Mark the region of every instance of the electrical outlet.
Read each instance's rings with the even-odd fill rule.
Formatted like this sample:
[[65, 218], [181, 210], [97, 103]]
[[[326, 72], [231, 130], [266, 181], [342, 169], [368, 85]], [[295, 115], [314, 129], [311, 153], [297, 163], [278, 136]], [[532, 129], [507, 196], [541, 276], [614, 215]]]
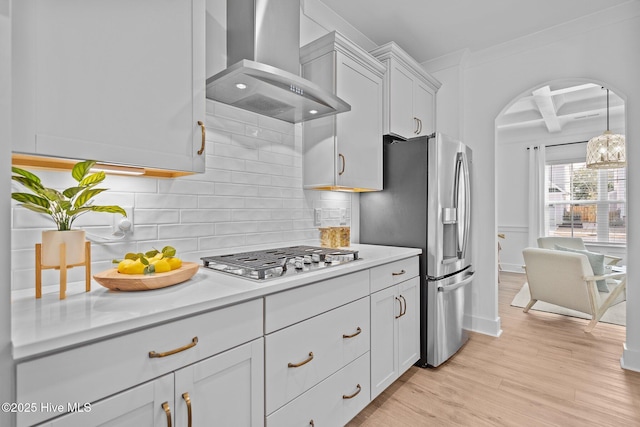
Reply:
[[322, 212], [321, 208], [315, 208], [314, 211], [314, 225], [316, 226], [320, 226], [322, 221]]
[[113, 214], [113, 233], [116, 234], [121, 235], [122, 232], [125, 235], [133, 233], [134, 228], [133, 211], [133, 207], [123, 207], [127, 214], [126, 218], [118, 214]]
[[346, 225], [347, 221], [346, 208], [340, 208], [340, 224], [342, 225]]

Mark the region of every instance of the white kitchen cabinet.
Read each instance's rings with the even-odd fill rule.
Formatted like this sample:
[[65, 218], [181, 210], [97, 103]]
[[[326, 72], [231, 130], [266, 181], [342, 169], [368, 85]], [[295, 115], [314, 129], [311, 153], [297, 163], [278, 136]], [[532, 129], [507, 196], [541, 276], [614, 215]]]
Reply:
[[[42, 427], [78, 427], [101, 426], [135, 427], [146, 426], [168, 426], [175, 425], [173, 420], [175, 407], [173, 398], [174, 382], [173, 375], [169, 374], [150, 382], [141, 385], [107, 398], [101, 401], [85, 406], [83, 402], [72, 402], [77, 405], [77, 411], [40, 425]], [[54, 413], [54, 408], [48, 409], [45, 404], [44, 409]]]
[[[175, 372], [94, 403], [84, 406], [85, 402], [77, 402], [78, 411], [61, 417], [43, 425], [53, 427], [82, 427], [112, 425], [120, 427], [159, 426], [173, 426], [210, 425], [213, 421], [225, 426], [264, 426], [264, 355], [263, 338], [254, 341], [188, 366]], [[63, 410], [68, 411], [67, 404]]]
[[14, 91], [14, 123], [13, 152], [73, 159], [89, 159], [118, 164], [192, 172], [204, 172], [205, 70], [205, 0], [144, 0], [132, 2], [124, 0], [25, 0], [14, 3], [13, 47]]
[[370, 382], [369, 361], [370, 337], [369, 270], [363, 270], [271, 295], [265, 296], [265, 394], [267, 425], [274, 426], [304, 425], [312, 421], [316, 425], [343, 425], [370, 402], [369, 386]]
[[265, 346], [266, 360], [265, 375], [267, 387], [266, 406], [267, 414], [271, 413], [351, 362], [369, 350], [369, 301], [366, 297], [266, 336]]
[[[16, 373], [17, 388], [16, 393], [19, 402], [48, 402], [58, 407], [62, 405], [66, 413], [68, 402], [97, 403], [103, 399], [167, 374], [183, 372], [180, 383], [191, 387], [185, 391], [202, 394], [203, 389], [207, 392], [238, 398], [234, 393], [216, 388], [229, 386], [227, 382], [211, 374], [217, 370], [221, 377], [231, 377], [243, 384], [238, 386], [245, 391], [249, 385], [256, 388], [255, 393], [262, 392], [264, 382], [256, 380], [256, 375], [262, 376], [263, 368], [256, 370], [263, 360], [255, 355], [257, 345], [262, 353], [263, 315], [263, 303], [262, 298], [181, 319], [115, 337], [18, 363]], [[17, 414], [17, 427], [30, 426], [61, 414], [42, 411]], [[257, 339], [252, 346], [229, 356], [232, 360], [245, 362], [239, 365], [227, 364], [225, 351]], [[256, 395], [252, 393], [252, 404], [257, 405], [251, 416], [254, 421], [256, 410], [264, 417], [262, 398], [253, 399]], [[245, 409], [245, 401], [226, 404], [225, 409], [240, 404]], [[176, 399], [174, 406], [181, 416], [181, 400]], [[180, 370], [188, 366], [194, 371]], [[198, 405], [213, 408], [214, 404]], [[248, 374], [251, 382], [238, 380], [246, 379]], [[245, 370], [239, 375], [238, 370]]]
[[338, 426], [345, 425], [363, 409], [369, 402], [369, 351], [291, 402], [268, 416], [266, 423], [267, 427], [324, 426]]
[[[387, 282], [389, 286], [371, 294], [370, 300], [371, 306], [371, 396], [372, 400], [414, 364], [420, 358], [420, 328], [419, 277], [411, 277], [394, 285], [393, 278], [399, 275], [402, 270], [400, 264], [394, 275], [389, 275]], [[379, 273], [375, 268], [371, 270], [372, 277]], [[417, 268], [418, 259], [414, 260]]]
[[432, 134], [435, 130], [435, 112], [436, 92], [442, 84], [431, 76], [410, 56], [394, 42], [390, 42], [369, 52], [386, 66], [386, 71], [384, 79], [383, 124], [383, 134], [405, 139]]
[[181, 369], [175, 372], [175, 426], [180, 427], [211, 425], [256, 427], [264, 425], [264, 348], [263, 339], [261, 338]]
[[333, 32], [301, 48], [302, 75], [307, 79], [334, 93], [352, 106], [350, 111], [333, 116], [308, 121], [303, 124], [303, 188], [310, 189], [367, 191], [382, 190], [382, 99], [384, 66], [368, 53], [338, 33]]

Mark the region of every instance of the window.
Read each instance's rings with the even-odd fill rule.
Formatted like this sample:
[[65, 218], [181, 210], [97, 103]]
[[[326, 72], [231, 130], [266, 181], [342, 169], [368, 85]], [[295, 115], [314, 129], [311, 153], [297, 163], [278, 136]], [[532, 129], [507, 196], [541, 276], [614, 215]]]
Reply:
[[580, 237], [586, 242], [626, 244], [626, 168], [605, 170], [587, 169], [584, 162], [554, 162], [551, 164], [547, 163], [545, 169], [546, 192], [545, 197], [545, 213], [546, 235], [553, 236]]

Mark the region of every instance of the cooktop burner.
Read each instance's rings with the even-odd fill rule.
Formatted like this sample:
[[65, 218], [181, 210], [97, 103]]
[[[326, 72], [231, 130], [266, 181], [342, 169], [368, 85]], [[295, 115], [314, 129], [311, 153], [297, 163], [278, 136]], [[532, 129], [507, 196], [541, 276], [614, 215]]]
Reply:
[[262, 280], [307, 272], [342, 264], [353, 261], [358, 259], [358, 252], [350, 250], [309, 246], [293, 246], [280, 248], [216, 256], [202, 257], [204, 267], [222, 272], [256, 280]]

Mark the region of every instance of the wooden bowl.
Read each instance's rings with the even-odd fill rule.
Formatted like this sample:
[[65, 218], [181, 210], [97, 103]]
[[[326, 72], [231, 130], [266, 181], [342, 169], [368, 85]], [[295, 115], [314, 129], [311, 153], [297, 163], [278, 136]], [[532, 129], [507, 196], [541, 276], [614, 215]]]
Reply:
[[156, 289], [174, 285], [188, 280], [198, 271], [200, 264], [192, 262], [183, 262], [180, 268], [168, 272], [148, 274], [126, 274], [120, 273], [114, 268], [96, 274], [92, 277], [101, 285], [112, 290], [123, 291], [139, 291]]

